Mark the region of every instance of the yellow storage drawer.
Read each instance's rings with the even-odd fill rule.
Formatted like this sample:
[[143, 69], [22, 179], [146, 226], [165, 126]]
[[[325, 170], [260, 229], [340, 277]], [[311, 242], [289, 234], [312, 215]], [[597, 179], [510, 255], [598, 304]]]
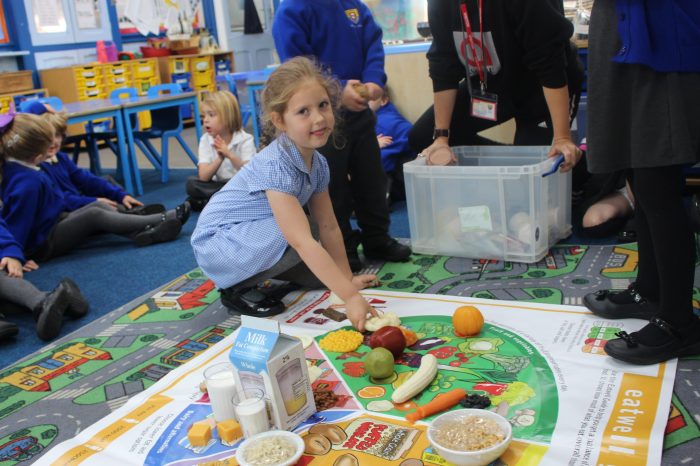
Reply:
[[211, 56], [204, 56], [202, 57], [195, 57], [191, 58], [191, 70], [193, 73], [201, 71], [206, 71], [212, 69], [210, 64], [211, 60]]
[[86, 100], [106, 98], [106, 94], [104, 86], [98, 86], [100, 87], [89, 88], [81, 87], [77, 87], [78, 99], [82, 101]]
[[110, 88], [126, 87], [130, 86], [131, 80], [131, 76], [127, 73], [128, 74], [107, 76], [105, 80], [107, 87]]
[[13, 98], [10, 96], [2, 96], [4, 97], [0, 97], [0, 114], [4, 114], [9, 113], [11, 105]]
[[189, 71], [189, 59], [184, 57], [179, 57], [175, 58], [169, 58], [169, 72], [172, 74], [184, 73]]
[[192, 77], [192, 82], [194, 87], [208, 86], [214, 83], [214, 79], [210, 70], [206, 70], [202, 71], [197, 71], [193, 72]]
[[156, 70], [155, 61], [149, 60], [137, 60], [132, 65], [132, 74], [134, 79], [139, 79], [154, 78], [156, 75]]
[[156, 77], [146, 79], [134, 79], [132, 87], [137, 89], [139, 95], [146, 95], [149, 88], [159, 83]]
[[97, 65], [95, 66], [90, 66], [74, 67], [74, 71], [76, 79], [79, 80], [81, 79], [86, 80], [101, 79], [103, 74], [101, 65]]
[[130, 73], [130, 64], [124, 63], [110, 63], [103, 65], [103, 67], [105, 76], [109, 77], [129, 75]]
[[89, 78], [76, 77], [75, 83], [78, 88], [94, 88], [103, 85], [103, 80], [101, 76], [97, 77]]
[[139, 112], [138, 115], [138, 119], [139, 129], [141, 130], [145, 130], [149, 129], [152, 125], [152, 121], [150, 112], [149, 111], [145, 111], [143, 112]]

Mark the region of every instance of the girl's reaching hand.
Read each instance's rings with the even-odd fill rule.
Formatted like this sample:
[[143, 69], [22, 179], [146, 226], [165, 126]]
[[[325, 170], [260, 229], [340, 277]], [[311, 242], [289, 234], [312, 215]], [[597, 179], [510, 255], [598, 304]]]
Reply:
[[352, 324], [358, 331], [363, 332], [365, 328], [365, 322], [369, 313], [372, 316], [377, 316], [378, 314], [376, 310], [368, 304], [362, 296], [358, 292], [345, 302], [346, 312], [348, 318]]
[[0, 261], [0, 269], [6, 269], [9, 277], [18, 278], [23, 278], [23, 268], [21, 262], [15, 258], [9, 257], [3, 257]]
[[362, 274], [360, 275], [353, 276], [352, 281], [353, 285], [359, 290], [364, 289], [370, 287], [374, 287], [379, 285], [379, 281], [377, 279], [376, 275], [372, 274]]

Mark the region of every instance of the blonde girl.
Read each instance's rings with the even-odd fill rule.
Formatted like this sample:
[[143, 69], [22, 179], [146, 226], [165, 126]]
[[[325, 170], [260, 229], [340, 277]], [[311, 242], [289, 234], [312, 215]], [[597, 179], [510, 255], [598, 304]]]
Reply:
[[[328, 190], [330, 176], [327, 162], [317, 149], [325, 145], [334, 130], [339, 91], [338, 83], [322, 73], [314, 63], [305, 57], [296, 57], [285, 63], [272, 73], [263, 92], [263, 120], [269, 128], [274, 127], [278, 137], [256, 156], [220, 191], [214, 196], [201, 214], [191, 241], [198, 264], [222, 290], [222, 302], [233, 311], [263, 317], [284, 312], [284, 305], [278, 300], [261, 292], [255, 285], [269, 278], [285, 280], [304, 287], [315, 288], [324, 285], [334, 292], [345, 302], [348, 318], [361, 331], [368, 314], [377, 315], [358, 291], [376, 281], [375, 275], [352, 276], [341, 233], [332, 208]], [[304, 207], [308, 208], [313, 222], [304, 214]], [[312, 225], [318, 229], [318, 240], [312, 233]]]
[[242, 118], [238, 102], [235, 96], [229, 91], [218, 91], [208, 95], [202, 104], [204, 134], [200, 140], [198, 155], [198, 177], [189, 177], [186, 187], [190, 203], [195, 210], [201, 210], [213, 194], [217, 191], [240, 170], [242, 166], [250, 160], [256, 151], [253, 136], [242, 130]]

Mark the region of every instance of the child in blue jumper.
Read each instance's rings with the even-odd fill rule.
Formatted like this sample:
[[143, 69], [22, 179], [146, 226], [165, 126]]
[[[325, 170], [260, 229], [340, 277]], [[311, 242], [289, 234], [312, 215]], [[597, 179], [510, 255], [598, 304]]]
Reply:
[[[298, 57], [283, 64], [271, 74], [263, 92], [263, 118], [267, 127], [273, 126], [279, 137], [254, 157], [218, 192], [213, 196], [202, 212], [191, 240], [197, 262], [202, 269], [222, 290], [222, 302], [234, 311], [262, 317], [276, 314], [285, 310], [282, 303], [257, 291], [255, 285], [269, 278], [285, 280], [307, 287], [316, 288], [322, 283], [337, 294], [346, 304], [348, 319], [361, 331], [368, 313], [377, 314], [357, 291], [376, 281], [375, 275], [352, 276], [340, 229], [334, 215], [328, 191], [329, 171], [326, 159], [316, 150], [325, 145], [333, 131], [335, 122], [334, 108], [339, 92], [336, 83], [321, 73], [308, 58]], [[317, 227], [320, 243], [313, 237], [311, 225], [304, 212], [305, 205]]]
[[[41, 292], [29, 282], [23, 278], [24, 267], [26, 263], [21, 247], [8, 230], [5, 221], [0, 217], [0, 299], [3, 305], [14, 304], [32, 313], [36, 323], [37, 335], [43, 340], [48, 341], [59, 335], [64, 314], [74, 318], [84, 317], [88, 310], [88, 304], [75, 283], [69, 279], [63, 279], [55, 289], [49, 293]], [[17, 326], [1, 319], [5, 317], [0, 313], [0, 342], [13, 337], [19, 332]]]
[[121, 212], [138, 214], [142, 215], [160, 213], [166, 210], [162, 204], [144, 206], [141, 202], [124, 192], [120, 187], [77, 166], [66, 153], [60, 151], [64, 136], [67, 130], [67, 116], [63, 113], [53, 111], [50, 107], [38, 101], [27, 107], [27, 113], [39, 114], [52, 125], [54, 132], [54, 140], [48, 151], [47, 160], [41, 163], [41, 167], [52, 179], [57, 186], [63, 191], [66, 202], [66, 210], [70, 212], [95, 201], [99, 201]]
[[140, 246], [175, 239], [179, 233], [184, 219], [181, 211], [172, 210], [162, 214], [148, 215], [125, 215], [100, 202], [88, 204], [72, 212], [67, 211], [66, 196], [39, 165], [47, 158], [48, 149], [53, 142], [53, 129], [44, 118], [31, 114], [16, 114], [0, 136], [0, 154], [3, 164], [2, 180], [0, 184], [0, 196], [3, 202], [2, 216], [6, 222], [9, 230], [20, 245], [27, 258], [39, 261], [65, 254], [82, 243], [91, 235], [102, 233], [114, 233], [129, 236]]
[[403, 170], [403, 164], [416, 158], [417, 154], [409, 145], [408, 137], [413, 125], [404, 117], [389, 100], [388, 89], [385, 87], [380, 98], [369, 101], [369, 106], [375, 113], [377, 118], [376, 127], [377, 138], [381, 152], [382, 165], [388, 177], [388, 186], [387, 191], [390, 201], [397, 201], [405, 199], [405, 192]]

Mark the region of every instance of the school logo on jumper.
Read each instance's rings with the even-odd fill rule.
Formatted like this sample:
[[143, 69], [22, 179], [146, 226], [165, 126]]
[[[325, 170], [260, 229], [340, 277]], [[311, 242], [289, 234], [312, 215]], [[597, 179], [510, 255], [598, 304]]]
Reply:
[[355, 8], [351, 9], [348, 9], [344, 11], [349, 20], [354, 24], [358, 24], [360, 19], [359, 11]]

